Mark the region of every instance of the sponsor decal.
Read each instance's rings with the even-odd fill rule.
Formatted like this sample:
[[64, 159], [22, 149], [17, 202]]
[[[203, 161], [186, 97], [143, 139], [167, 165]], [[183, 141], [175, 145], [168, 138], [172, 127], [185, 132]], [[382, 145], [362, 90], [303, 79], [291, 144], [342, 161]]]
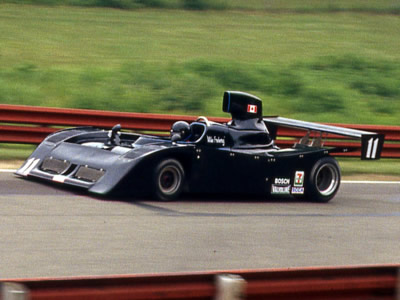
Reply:
[[368, 158], [375, 159], [376, 157], [379, 140], [379, 138], [373, 139], [375, 138], [370, 138], [368, 141], [368, 146], [366, 154], [366, 158]]
[[249, 104], [247, 107], [247, 112], [250, 113], [255, 113], [253, 114], [257, 113], [257, 105], [253, 105]]
[[292, 194], [304, 194], [304, 187], [292, 187]]
[[277, 185], [290, 185], [290, 179], [288, 178], [275, 178], [274, 182], [276, 186]]
[[303, 187], [304, 183], [304, 171], [296, 171], [295, 173], [294, 186], [297, 187]]
[[212, 144], [221, 144], [223, 147], [225, 144], [225, 138], [221, 137], [213, 136], [207, 136], [207, 143]]
[[286, 194], [284, 195], [290, 194], [290, 185], [288, 186], [278, 186], [273, 184], [271, 187], [271, 194], [279, 194], [281, 195]]

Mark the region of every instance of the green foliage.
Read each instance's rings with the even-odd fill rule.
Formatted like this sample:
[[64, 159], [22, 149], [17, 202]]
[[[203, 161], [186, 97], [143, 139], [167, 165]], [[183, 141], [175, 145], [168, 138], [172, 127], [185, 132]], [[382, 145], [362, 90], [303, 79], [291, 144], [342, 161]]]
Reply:
[[202, 0], [183, 0], [183, 8], [187, 9], [198, 10], [203, 10], [207, 8], [207, 4], [206, 1]]
[[39, 5], [58, 6], [63, 5], [70, 6], [97, 7], [101, 7], [121, 9], [134, 9], [147, 7], [150, 8], [168, 8], [177, 9], [200, 10], [220, 10], [228, 8], [228, 0], [215, 0], [217, 1], [209, 0], [1, 0], [0, 3], [7, 3], [28, 4]]
[[[313, 121], [356, 123], [398, 124], [400, 113], [400, 56], [397, 50], [400, 21], [397, 17], [353, 14], [321, 15], [276, 14], [221, 11], [206, 12], [163, 10], [140, 10], [127, 12], [113, 9], [99, 9], [55, 8], [9, 5], [1, 7], [0, 30], [0, 103], [102, 109], [106, 110], [201, 115], [225, 115], [221, 110], [221, 98], [224, 90], [240, 90], [258, 95], [264, 102], [264, 114], [279, 115]], [[184, 2], [162, 0], [152, 1], [134, 0], [135, 5], [176, 5]]]
[[331, 89], [325, 86], [323, 87], [313, 86], [308, 88], [307, 88], [301, 96], [301, 102], [296, 101], [294, 106], [292, 106], [293, 109], [302, 112], [313, 114], [323, 112], [329, 112], [332, 114], [339, 113], [345, 108], [343, 96], [336, 91]]
[[181, 8], [191, 10], [221, 10], [229, 8], [229, 1], [217, 0], [181, 0]]
[[[352, 121], [352, 107], [367, 105], [367, 113], [360, 117], [369, 123], [380, 122], [376, 114], [396, 117], [400, 108], [399, 75], [400, 65], [386, 62], [369, 63], [368, 68], [355, 64], [336, 63], [345, 59], [328, 57], [326, 62], [321, 58], [314, 62], [286, 66], [283, 70], [278, 66], [262, 65], [253, 68], [247, 64], [230, 61], [221, 61], [195, 60], [185, 63], [171, 63], [164, 65], [149, 63], [127, 63], [118, 68], [107, 68], [93, 67], [74, 70], [67, 70], [48, 68], [41, 68], [32, 64], [21, 64], [12, 69], [0, 71], [0, 101], [6, 103], [69, 107], [124, 111], [174, 113], [218, 115], [222, 114], [220, 110], [214, 112], [213, 108], [219, 107], [223, 90], [240, 90], [253, 93], [265, 99], [273, 98], [280, 99], [275, 106], [267, 105], [270, 113], [286, 111], [293, 115], [298, 114], [322, 117], [328, 113], [327, 121], [336, 116]], [[387, 63], [391, 68], [381, 68]], [[52, 99], [58, 99], [56, 104]]]
[[66, 6], [70, 5], [75, 6], [104, 7], [123, 9], [133, 9], [145, 7], [197, 10], [259, 10], [271, 12], [316, 13], [358, 12], [367, 13], [392, 14], [396, 15], [400, 14], [400, 6], [397, 0], [354, 0], [350, 1], [346, 0], [308, 0], [304, 1], [294, 0], [277, 1], [263, 0], [257, 0], [253, 1], [245, 0], [153, 0], [0, 0], [0, 3], [11, 3], [41, 5], [57, 6], [59, 5]]
[[399, 96], [400, 91], [400, 87], [398, 85], [399, 81], [394, 78], [385, 78], [377, 77], [373, 78], [365, 77], [364, 78], [360, 78], [351, 83], [351, 87], [358, 90], [362, 93], [366, 95], [375, 95], [384, 97], [391, 98]]
[[276, 93], [284, 95], [290, 97], [295, 97], [300, 95], [304, 88], [304, 84], [302, 79], [301, 74], [300, 74], [294, 70], [287, 69], [289, 70], [284, 70], [279, 72], [276, 77], [275, 92]]
[[132, 8], [134, 4], [134, 1], [126, 0], [93, 0], [88, 2], [90, 6], [108, 7], [113, 8], [119, 8], [121, 9]]
[[98, 7], [104, 7], [122, 9], [133, 9], [145, 7], [151, 7], [160, 8], [169, 7], [169, 2], [171, 1], [165, 0], [68, 0], [66, 4], [71, 5], [79, 6]]

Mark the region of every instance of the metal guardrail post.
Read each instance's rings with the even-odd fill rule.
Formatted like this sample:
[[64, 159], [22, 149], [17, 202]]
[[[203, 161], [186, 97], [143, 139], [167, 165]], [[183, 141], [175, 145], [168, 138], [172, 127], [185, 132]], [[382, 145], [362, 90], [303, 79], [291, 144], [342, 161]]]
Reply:
[[17, 283], [16, 283], [5, 282], [0, 285], [0, 300], [27, 300], [31, 297], [29, 297], [29, 292], [25, 286], [21, 284]]
[[247, 283], [240, 275], [227, 274], [216, 275], [216, 293], [215, 300], [245, 300], [245, 292]]

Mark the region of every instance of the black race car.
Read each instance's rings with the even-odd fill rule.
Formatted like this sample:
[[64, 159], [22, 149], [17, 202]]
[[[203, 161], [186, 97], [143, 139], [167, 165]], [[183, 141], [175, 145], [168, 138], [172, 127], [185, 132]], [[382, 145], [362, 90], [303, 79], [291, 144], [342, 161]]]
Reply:
[[[34, 177], [73, 186], [81, 187], [98, 194], [107, 194], [117, 189], [128, 191], [135, 195], [151, 194], [159, 200], [176, 200], [183, 191], [194, 193], [228, 193], [273, 196], [289, 196], [313, 201], [326, 202], [334, 197], [340, 185], [341, 173], [337, 161], [329, 154], [340, 149], [323, 148], [322, 133], [329, 133], [360, 139], [362, 148], [361, 159], [379, 159], [385, 137], [379, 134], [277, 117], [262, 117], [262, 101], [253, 95], [241, 92], [227, 91], [223, 97], [223, 111], [232, 114], [232, 120], [225, 124], [211, 122], [205, 117], [200, 117], [190, 124], [181, 120], [173, 124], [170, 137], [163, 137], [123, 132], [118, 124], [108, 131], [90, 127], [75, 128], [59, 131], [48, 136], [15, 174], [25, 177]], [[306, 130], [305, 136], [291, 148], [281, 149], [274, 144], [279, 126], [301, 128]], [[315, 137], [310, 139], [310, 132], [321, 132]]]

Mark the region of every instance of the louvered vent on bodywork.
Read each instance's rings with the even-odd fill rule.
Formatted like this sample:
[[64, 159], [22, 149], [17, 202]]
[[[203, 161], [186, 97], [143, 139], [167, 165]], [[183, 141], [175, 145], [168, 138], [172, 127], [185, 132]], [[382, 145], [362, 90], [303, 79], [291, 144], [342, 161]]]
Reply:
[[75, 177], [78, 179], [91, 182], [96, 182], [104, 175], [105, 171], [102, 169], [98, 169], [92, 168], [85, 166], [80, 166], [74, 177]]
[[45, 158], [43, 162], [40, 167], [40, 169], [46, 172], [54, 173], [56, 174], [60, 174], [67, 170], [69, 168], [70, 164], [71, 163], [65, 160], [63, 160], [55, 159], [51, 157], [47, 157], [49, 158]]

